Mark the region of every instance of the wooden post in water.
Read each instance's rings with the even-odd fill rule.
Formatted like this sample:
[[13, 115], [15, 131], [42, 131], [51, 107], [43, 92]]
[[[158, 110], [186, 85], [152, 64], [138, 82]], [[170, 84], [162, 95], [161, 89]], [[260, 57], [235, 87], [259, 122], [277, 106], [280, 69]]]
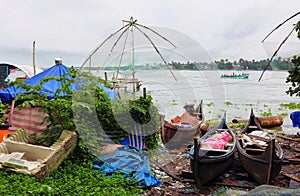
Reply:
[[143, 91], [143, 98], [146, 98], [146, 88], [144, 86]]
[[135, 87], [136, 83], [134, 82], [135, 80], [135, 76], [134, 69], [132, 73], [133, 79], [132, 80], [133, 88], [133, 92], [137, 91], [136, 90]]
[[108, 79], [107, 76], [107, 72], [104, 72], [105, 77], [105, 81], [109, 80]]

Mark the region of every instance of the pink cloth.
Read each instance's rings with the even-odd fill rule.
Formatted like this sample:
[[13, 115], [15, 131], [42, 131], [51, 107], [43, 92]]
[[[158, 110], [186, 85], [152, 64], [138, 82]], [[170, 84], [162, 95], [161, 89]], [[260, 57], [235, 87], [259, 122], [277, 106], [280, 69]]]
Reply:
[[201, 142], [200, 145], [201, 148], [210, 149], [218, 149], [223, 150], [225, 149], [225, 145], [229, 142], [232, 141], [232, 137], [229, 133], [225, 131], [226, 132], [221, 132], [210, 137], [209, 137]]

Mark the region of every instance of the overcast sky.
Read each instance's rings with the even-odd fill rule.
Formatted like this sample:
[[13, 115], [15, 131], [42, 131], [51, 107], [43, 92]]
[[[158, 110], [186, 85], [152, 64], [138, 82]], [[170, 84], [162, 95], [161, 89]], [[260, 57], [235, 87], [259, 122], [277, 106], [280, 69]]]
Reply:
[[[286, 19], [299, 11], [300, 4], [298, 0], [211, 0], [207, 1], [199, 0], [94, 0], [14, 0], [8, 1], [0, 0], [0, 10], [1, 14], [0, 21], [1, 26], [0, 35], [0, 62], [7, 62], [15, 64], [32, 64], [32, 43], [36, 40], [36, 64], [40, 67], [48, 67], [52, 65], [56, 57], [63, 57], [64, 64], [77, 66], [81, 64], [93, 49], [112, 33], [119, 29], [123, 25], [122, 20], [128, 20], [132, 15], [141, 24], [148, 26], [155, 26], [171, 28], [186, 34], [195, 40], [205, 48], [213, 60], [227, 59], [233, 60], [241, 58], [248, 59], [264, 59], [270, 57], [265, 51], [261, 41], [271, 30]], [[298, 15], [293, 22], [300, 20]]]

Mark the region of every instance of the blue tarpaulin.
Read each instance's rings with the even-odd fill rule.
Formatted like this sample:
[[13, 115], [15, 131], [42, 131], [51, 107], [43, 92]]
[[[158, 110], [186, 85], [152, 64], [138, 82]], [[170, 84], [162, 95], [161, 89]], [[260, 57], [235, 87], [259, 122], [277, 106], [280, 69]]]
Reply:
[[135, 147], [129, 146], [123, 146], [117, 148], [114, 152], [103, 155], [97, 158], [98, 160], [93, 161], [94, 169], [100, 169], [100, 173], [110, 176], [114, 173], [120, 172], [126, 176], [130, 180], [135, 180], [135, 183], [139, 183], [141, 187], [150, 187], [159, 186], [161, 183], [161, 181], [155, 178], [150, 172], [151, 170], [149, 165], [149, 161], [146, 155], [142, 151]]
[[[65, 78], [72, 79], [71, 76], [67, 75], [68, 70], [67, 66], [60, 64], [62, 65], [55, 65], [32, 77], [25, 80], [24, 83], [25, 83], [33, 87], [39, 84], [42, 79], [50, 76], [61, 77], [65, 74]], [[27, 93], [24, 89], [15, 86], [11, 86], [2, 90], [0, 90], [0, 98], [2, 102], [9, 102], [13, 100], [18, 94]], [[52, 99], [53, 98], [55, 93], [58, 88], [61, 88], [62, 84], [62, 82], [54, 80], [50, 80], [42, 85], [41, 95], [42, 94], [48, 93], [47, 97], [48, 99]], [[109, 98], [116, 98], [117, 96], [116, 92], [106, 87], [99, 84], [98, 86], [104, 90], [107, 94]], [[73, 90], [77, 89], [78, 91], [78, 87], [74, 84], [70, 84], [70, 89]], [[64, 92], [60, 92], [59, 96], [64, 96], [65, 94]]]
[[300, 111], [294, 111], [296, 112], [292, 112], [290, 115], [290, 116], [291, 121], [292, 119], [293, 127], [299, 127], [300, 129]]

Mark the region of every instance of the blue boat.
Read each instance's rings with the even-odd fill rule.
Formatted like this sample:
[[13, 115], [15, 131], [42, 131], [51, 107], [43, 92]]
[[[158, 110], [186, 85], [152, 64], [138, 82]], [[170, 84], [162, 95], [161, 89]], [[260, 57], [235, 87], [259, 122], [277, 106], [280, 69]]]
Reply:
[[248, 79], [250, 74], [246, 73], [238, 74], [232, 73], [234, 74], [223, 74], [222, 73], [221, 78], [226, 78], [241, 79]]

